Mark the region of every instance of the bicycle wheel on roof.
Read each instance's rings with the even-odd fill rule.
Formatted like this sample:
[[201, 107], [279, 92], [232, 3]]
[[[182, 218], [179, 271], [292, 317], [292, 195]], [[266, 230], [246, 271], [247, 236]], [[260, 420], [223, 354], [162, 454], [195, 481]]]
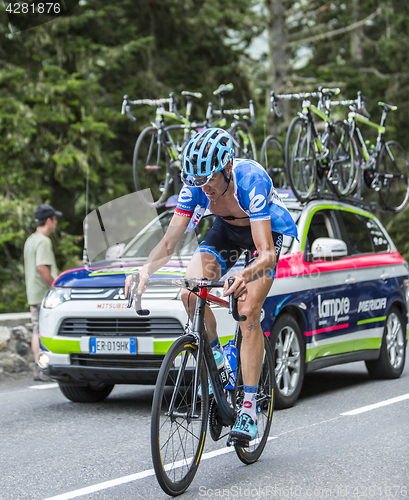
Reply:
[[300, 202], [304, 202], [310, 199], [315, 190], [317, 178], [317, 171], [311, 127], [307, 121], [301, 117], [295, 117], [290, 124], [286, 137], [285, 154], [286, 168], [289, 181], [294, 194]]
[[285, 162], [284, 149], [280, 141], [273, 135], [269, 135], [263, 142], [260, 155], [260, 162], [266, 170], [273, 182], [275, 188], [287, 188], [287, 179], [285, 167]]
[[233, 138], [235, 153], [235, 157], [238, 158], [257, 160], [256, 146], [254, 138], [248, 126], [245, 122], [238, 122], [231, 127], [228, 131]]
[[409, 197], [409, 174], [408, 161], [405, 152], [400, 144], [395, 141], [388, 141], [382, 147], [376, 167], [376, 170], [379, 175], [379, 196], [385, 208], [393, 212], [400, 212], [407, 204]]
[[148, 205], [155, 206], [162, 204], [166, 200], [171, 182], [170, 161], [169, 154], [163, 140], [160, 136], [157, 128], [152, 126], [144, 129], [139, 136], [135, 145], [133, 157], [133, 174], [135, 190], [140, 191], [149, 188], [153, 198], [146, 196], [145, 201]]

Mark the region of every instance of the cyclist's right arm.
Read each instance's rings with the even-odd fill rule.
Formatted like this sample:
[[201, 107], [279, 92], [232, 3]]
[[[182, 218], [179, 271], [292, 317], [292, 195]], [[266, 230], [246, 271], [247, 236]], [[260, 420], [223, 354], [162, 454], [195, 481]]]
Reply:
[[[155, 272], [165, 265], [171, 258], [177, 244], [183, 235], [190, 221], [190, 217], [183, 216], [175, 213], [172, 218], [165, 234], [161, 241], [151, 251], [147, 260], [139, 273], [139, 284], [138, 289], [134, 292], [138, 295], [142, 294], [145, 289], [145, 284], [153, 273]], [[125, 281], [125, 298], [127, 298], [132, 281], [132, 275], [128, 275]]]

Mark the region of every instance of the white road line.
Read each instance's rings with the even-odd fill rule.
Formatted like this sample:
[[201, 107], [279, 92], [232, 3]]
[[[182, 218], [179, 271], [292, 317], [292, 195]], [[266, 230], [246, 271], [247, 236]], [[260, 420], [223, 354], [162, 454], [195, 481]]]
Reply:
[[[66, 493], [45, 499], [46, 500], [69, 500], [97, 492], [117, 486], [136, 481], [154, 475], [154, 469], [151, 469], [144, 471], [105, 482]], [[223, 455], [234, 451], [234, 447], [227, 447], [213, 451], [203, 454], [201, 461]], [[172, 465], [179, 467], [185, 465], [185, 460], [184, 460]], [[278, 437], [269, 437], [267, 441], [270, 441]], [[165, 468], [169, 468], [171, 464], [169, 466], [165, 466]]]
[[29, 389], [46, 389], [57, 388], [58, 386], [58, 384], [56, 383], [42, 383], [42, 385], [37, 385], [29, 386]]
[[370, 405], [366, 406], [353, 410], [343, 413], [340, 415], [347, 416], [351, 416], [355, 415], [369, 411], [385, 406], [389, 405], [409, 399], [409, 394], [405, 394], [405, 395], [400, 396], [383, 401]]

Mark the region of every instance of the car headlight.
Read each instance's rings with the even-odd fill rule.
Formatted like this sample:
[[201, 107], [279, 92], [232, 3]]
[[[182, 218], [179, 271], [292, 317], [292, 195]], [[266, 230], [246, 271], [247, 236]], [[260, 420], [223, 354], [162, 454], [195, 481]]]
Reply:
[[52, 309], [65, 302], [71, 299], [71, 288], [55, 288], [51, 287], [44, 300], [43, 307], [48, 309]]

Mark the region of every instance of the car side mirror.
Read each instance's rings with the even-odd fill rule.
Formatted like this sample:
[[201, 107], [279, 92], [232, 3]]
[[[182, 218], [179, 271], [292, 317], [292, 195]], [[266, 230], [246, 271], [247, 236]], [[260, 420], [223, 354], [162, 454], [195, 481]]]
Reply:
[[347, 256], [348, 253], [346, 244], [343, 240], [323, 237], [324, 238], [319, 238], [314, 241], [311, 248], [311, 253], [314, 260], [335, 260], [340, 259]]
[[125, 247], [125, 243], [119, 243], [108, 248], [105, 255], [105, 259], [108, 260], [112, 260], [116, 259], [120, 257], [122, 252]]

